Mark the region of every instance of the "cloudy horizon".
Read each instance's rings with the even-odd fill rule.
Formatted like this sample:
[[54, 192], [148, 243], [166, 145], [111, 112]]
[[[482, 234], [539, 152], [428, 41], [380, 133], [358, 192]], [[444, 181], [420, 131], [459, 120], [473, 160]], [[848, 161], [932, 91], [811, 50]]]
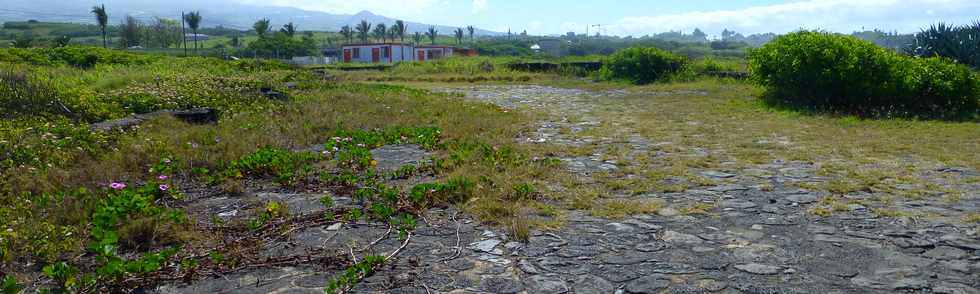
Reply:
[[527, 30], [531, 34], [554, 34], [595, 32], [623, 36], [639, 36], [668, 31], [690, 32], [697, 27], [715, 36], [726, 28], [747, 34], [771, 32], [783, 33], [800, 29], [816, 29], [843, 32], [877, 29], [907, 33], [915, 32], [936, 22], [967, 24], [980, 15], [980, 1], [962, 0], [865, 0], [861, 1], [835, 0], [806, 0], [802, 1], [752, 0], [722, 1], [690, 0], [683, 3], [666, 4], [635, 0], [581, 1], [570, 3], [563, 1], [536, 1], [532, 3], [512, 0], [402, 0], [393, 5], [387, 0], [342, 1], [338, 0], [238, 0], [250, 4], [286, 6], [325, 12], [353, 14], [365, 10], [382, 15], [414, 21], [457, 26], [474, 25], [499, 32]]

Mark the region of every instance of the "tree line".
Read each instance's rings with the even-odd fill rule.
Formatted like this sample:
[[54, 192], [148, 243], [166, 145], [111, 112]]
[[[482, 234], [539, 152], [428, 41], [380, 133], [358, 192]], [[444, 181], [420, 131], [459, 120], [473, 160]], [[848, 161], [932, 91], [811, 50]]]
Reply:
[[[405, 22], [401, 20], [397, 20], [390, 27], [383, 23], [375, 25], [365, 20], [363, 20], [352, 28], [350, 25], [344, 25], [338, 32], [348, 44], [353, 42], [355, 38], [362, 43], [367, 43], [373, 41], [384, 43], [390, 41], [398, 40], [404, 44], [407, 33], [407, 28]], [[421, 45], [424, 39], [428, 39], [431, 45], [435, 45], [438, 39], [439, 33], [435, 26], [429, 26], [425, 32], [415, 32], [412, 36], [412, 43], [415, 45]], [[454, 37], [457, 44], [463, 44], [465, 33], [463, 28], [457, 28], [454, 32]], [[474, 42], [475, 28], [467, 25], [466, 30], [468, 33], [470, 41]]]

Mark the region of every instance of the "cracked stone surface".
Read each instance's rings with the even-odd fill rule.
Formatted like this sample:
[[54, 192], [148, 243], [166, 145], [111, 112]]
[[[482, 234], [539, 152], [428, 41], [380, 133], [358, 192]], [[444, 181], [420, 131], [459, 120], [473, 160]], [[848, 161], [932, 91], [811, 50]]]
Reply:
[[[829, 217], [817, 217], [807, 211], [828, 194], [801, 188], [795, 182], [826, 183], [813, 163], [781, 161], [740, 168], [693, 169], [691, 173], [713, 180], [715, 185], [678, 192], [616, 196], [626, 199], [662, 198], [668, 207], [657, 214], [641, 214], [615, 220], [592, 216], [587, 211], [563, 210], [566, 224], [552, 231], [533, 230], [525, 243], [512, 239], [500, 228], [484, 226], [476, 220], [462, 214], [451, 222], [452, 209], [436, 209], [428, 213], [404, 252], [392, 263], [354, 288], [355, 293], [903, 293], [980, 293], [980, 238], [976, 224], [965, 224], [958, 219], [966, 213], [980, 210], [980, 184], [955, 203], [902, 200], [894, 205], [929, 211], [937, 217], [916, 218], [875, 216], [871, 208], [860, 205], [842, 207]], [[519, 142], [523, 144], [554, 144], [566, 146], [597, 146], [595, 154], [560, 159], [568, 171], [586, 182], [593, 174], [631, 167], [629, 162], [617, 162], [602, 158], [601, 153], [614, 148], [627, 150], [626, 155], [648, 153], [656, 157], [655, 142], [634, 134], [627, 121], [601, 121], [594, 111], [629, 93], [618, 91], [596, 92], [528, 85], [511, 86], [472, 86], [440, 89], [436, 91], [463, 93], [463, 99], [493, 103], [507, 109], [529, 109], [547, 114]], [[311, 264], [300, 267], [264, 268], [221, 277], [208, 277], [190, 284], [173, 283], [153, 289], [160, 293], [321, 293], [326, 281], [337, 272], [323, 270], [325, 265]], [[296, 254], [314, 248], [348, 249], [344, 244], [365, 244], [385, 233], [385, 226], [327, 224], [293, 233], [285, 243], [264, 251], [269, 255]], [[208, 213], [247, 214], [254, 205], [242, 197], [196, 199]], [[383, 152], [400, 155], [379, 159], [379, 166], [394, 167], [424, 159], [424, 153], [402, 145]], [[282, 199], [295, 204], [298, 213], [315, 213], [318, 208], [307, 195], [277, 191], [250, 197]], [[977, 177], [977, 172], [966, 168], [950, 167], [936, 170], [936, 176]], [[627, 134], [616, 139], [587, 131], [611, 123]], [[683, 214], [680, 204], [714, 203], [707, 214]], [[390, 252], [401, 244], [394, 238], [378, 243], [374, 253]], [[844, 196], [856, 199], [871, 197], [869, 192], [857, 192]], [[684, 150], [700, 157], [711, 150]], [[339, 206], [351, 200], [337, 199]]]

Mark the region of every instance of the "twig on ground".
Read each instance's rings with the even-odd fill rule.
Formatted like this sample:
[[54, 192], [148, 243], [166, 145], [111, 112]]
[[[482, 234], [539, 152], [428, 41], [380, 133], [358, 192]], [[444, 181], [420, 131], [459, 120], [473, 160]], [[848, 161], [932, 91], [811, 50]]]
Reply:
[[456, 241], [455, 250], [454, 254], [446, 258], [441, 259], [436, 262], [443, 262], [451, 260], [457, 258], [461, 253], [461, 244], [460, 230], [461, 226], [460, 222], [456, 218], [457, 212], [453, 212], [455, 213], [450, 217], [456, 224]]

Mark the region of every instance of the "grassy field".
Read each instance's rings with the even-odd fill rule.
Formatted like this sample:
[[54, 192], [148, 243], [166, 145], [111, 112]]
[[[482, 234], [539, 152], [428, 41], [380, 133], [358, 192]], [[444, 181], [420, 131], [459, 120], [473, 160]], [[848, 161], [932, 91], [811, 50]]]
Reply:
[[[162, 266], [147, 260], [178, 258], [165, 248], [199, 248], [222, 236], [183, 218], [179, 204], [185, 191], [203, 188], [229, 192], [248, 190], [252, 181], [272, 181], [291, 189], [315, 189], [341, 186], [344, 194], [371, 185], [379, 175], [369, 172], [371, 159], [360, 146], [344, 145], [334, 158], [290, 150], [302, 150], [331, 141], [333, 136], [344, 136], [376, 147], [385, 142], [420, 142], [436, 154], [436, 164], [423, 170], [433, 174], [439, 191], [455, 191], [451, 200], [439, 196], [420, 204], [409, 204], [407, 191], [396, 191], [398, 203], [389, 203], [398, 214], [414, 212], [414, 206], [456, 204], [471, 208], [486, 220], [525, 232], [531, 224], [513, 221], [524, 202], [535, 202], [533, 196], [514, 192], [553, 175], [554, 163], [535, 161], [511, 139], [526, 127], [524, 114], [508, 112], [491, 105], [466, 102], [405, 87], [334, 82], [306, 71], [272, 63], [230, 62], [204, 58], [180, 58], [124, 54], [108, 62], [110, 52], [92, 49], [102, 62], [86, 69], [60, 64], [55, 58], [41, 66], [37, 55], [28, 61], [13, 59], [3, 68], [5, 118], [0, 128], [0, 167], [6, 176], [0, 179], [0, 220], [0, 269], [23, 280], [45, 267], [48, 276], [67, 288], [89, 290], [120, 286], [116, 275], [141, 276]], [[179, 109], [193, 107], [216, 107], [222, 116], [216, 125], [190, 125], [171, 118], [153, 119], [134, 131], [106, 133], [89, 129], [86, 124], [162, 109]], [[271, 87], [289, 95], [286, 101], [266, 99], [257, 93], [260, 87]], [[366, 213], [365, 217], [394, 220], [395, 215]], [[248, 227], [250, 220], [242, 220], [233, 226]], [[131, 271], [140, 266], [150, 267], [151, 271]], [[137, 250], [124, 244], [142, 244]], [[29, 105], [35, 108], [19, 109], [17, 105]]]
[[[490, 224], [505, 227], [517, 239], [527, 238], [530, 230], [562, 226], [562, 209], [585, 210], [598, 217], [619, 218], [671, 208], [686, 214], [712, 214], [714, 203], [667, 203], [657, 199], [633, 200], [615, 196], [682, 192], [726, 183], [699, 175], [704, 170], [748, 171], [762, 165], [783, 161], [817, 166], [820, 181], [794, 181], [799, 188], [833, 194], [814, 207], [813, 213], [821, 216], [850, 203], [838, 196], [856, 192], [875, 193], [875, 197], [863, 201], [881, 215], [923, 215], [889, 206], [898, 201], [918, 200], [956, 202], [976, 191], [963, 190], [980, 182], [976, 177], [944, 178], [932, 175], [939, 168], [962, 167], [980, 171], [980, 134], [977, 121], [952, 122], [899, 119], [870, 120], [771, 108], [760, 101], [763, 89], [745, 81], [704, 77], [710, 71], [745, 71], [744, 60], [715, 58], [698, 59], [669, 81], [643, 86], [596, 80], [595, 73], [572, 71], [533, 73], [511, 70], [507, 64], [528, 59], [496, 58], [452, 58], [434, 62], [400, 64], [383, 71], [348, 72], [331, 69], [325, 75], [277, 63], [246, 60], [234, 62], [202, 57], [184, 58], [132, 54], [92, 48], [0, 50], [0, 102], [4, 117], [0, 126], [0, 224], [0, 271], [21, 282], [43, 274], [64, 288], [89, 291], [123, 288], [121, 277], [152, 277], [157, 270], [177, 270], [159, 260], [178, 260], [202, 267], [221, 267], [206, 256], [221, 250], [219, 240], [278, 220], [288, 222], [278, 203], [269, 203], [257, 218], [237, 220], [224, 231], [203, 227], [183, 214], [183, 194], [204, 190], [217, 195], [232, 195], [270, 185], [296, 191], [330, 191], [367, 200], [363, 207], [322, 216], [323, 220], [352, 221], [361, 218], [401, 225], [431, 206], [454, 205]], [[424, 89], [482, 85], [515, 85], [530, 84], [616, 94], [582, 102], [588, 112], [557, 107], [513, 110]], [[416, 143], [434, 154], [433, 163], [406, 172], [432, 175], [432, 182], [397, 189], [378, 183], [385, 176], [373, 173], [369, 148], [401, 143]], [[134, 130], [105, 132], [90, 129], [87, 124], [160, 110], [214, 107], [222, 116], [216, 124], [189, 124], [170, 117], [154, 118]], [[560, 130], [568, 138], [603, 138], [589, 145], [576, 147], [544, 144], [522, 144], [514, 140], [536, 130], [540, 121], [575, 121], [586, 115], [602, 123], [583, 131]], [[569, 175], [557, 158], [596, 154], [623, 167], [613, 172], [595, 174], [589, 183]], [[287, 99], [271, 99], [261, 94], [262, 87], [282, 92]], [[640, 153], [628, 144], [634, 136], [650, 143]], [[191, 247], [197, 255], [172, 251]], [[976, 223], [976, 214], [963, 220]]]

